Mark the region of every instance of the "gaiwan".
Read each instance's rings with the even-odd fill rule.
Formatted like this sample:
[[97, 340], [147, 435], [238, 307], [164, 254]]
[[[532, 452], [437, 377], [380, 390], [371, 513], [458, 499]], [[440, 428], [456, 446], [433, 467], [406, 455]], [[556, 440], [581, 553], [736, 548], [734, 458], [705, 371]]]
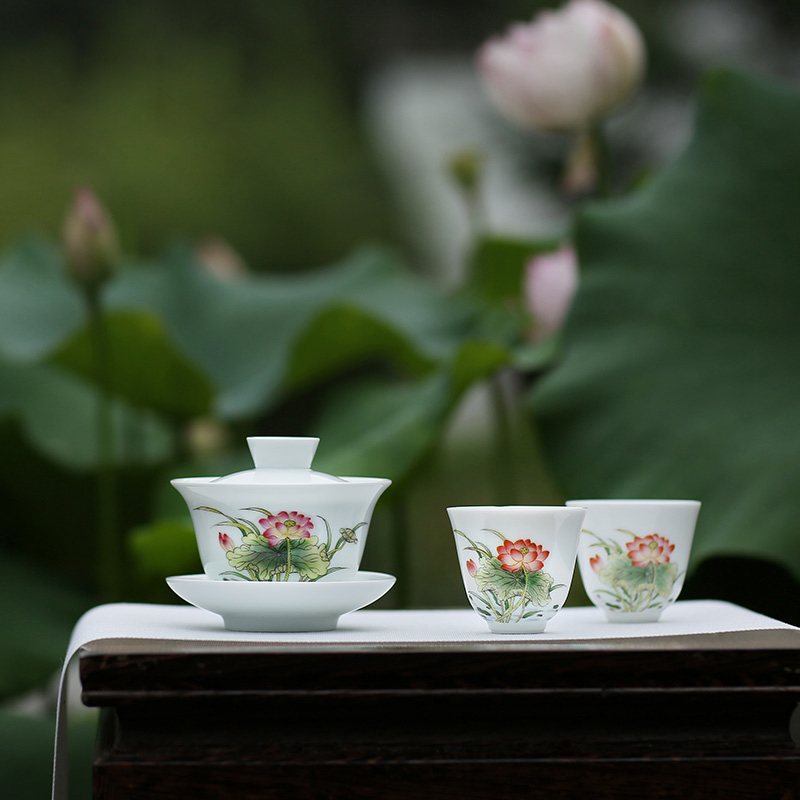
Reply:
[[392, 481], [383, 478], [337, 477], [312, 470], [311, 465], [320, 439], [309, 437], [252, 437], [247, 439], [255, 468], [221, 477], [179, 478], [170, 482], [180, 492], [190, 511], [204, 572], [209, 579], [231, 581], [303, 582], [350, 580], [358, 573], [373, 511], [379, 498]]

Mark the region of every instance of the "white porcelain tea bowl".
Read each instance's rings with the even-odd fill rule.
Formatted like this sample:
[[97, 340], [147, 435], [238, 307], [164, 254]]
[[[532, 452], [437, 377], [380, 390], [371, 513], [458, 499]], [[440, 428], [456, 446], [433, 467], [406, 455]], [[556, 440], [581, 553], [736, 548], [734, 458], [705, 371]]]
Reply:
[[584, 515], [583, 509], [558, 506], [465, 506], [447, 508], [452, 525], [462, 577], [470, 604], [493, 632], [511, 634], [541, 633], [566, 600], [573, 576], [579, 535]]
[[676, 601], [682, 588], [689, 560], [696, 522], [701, 504], [692, 500], [570, 500], [566, 506], [586, 509], [586, 514], [578, 549], [578, 563], [585, 590], [591, 602], [603, 611], [608, 622], [621, 623], [655, 622], [659, 620], [664, 610]]
[[373, 511], [379, 497], [391, 483], [388, 479], [334, 476], [312, 470], [311, 465], [319, 439], [310, 437], [252, 437], [247, 439], [255, 468], [223, 477], [182, 478], [171, 480], [189, 508], [205, 575], [213, 581], [249, 583], [298, 583], [304, 586], [320, 581], [331, 582], [352, 580], [358, 573]]
[[259, 632], [297, 632], [328, 631], [336, 628], [342, 616], [370, 605], [389, 591], [395, 583], [395, 578], [388, 574], [373, 572], [358, 572], [347, 580], [308, 582], [230, 581], [211, 580], [204, 574], [167, 577], [168, 586], [181, 598], [193, 605], [221, 616], [226, 629], [234, 631]]

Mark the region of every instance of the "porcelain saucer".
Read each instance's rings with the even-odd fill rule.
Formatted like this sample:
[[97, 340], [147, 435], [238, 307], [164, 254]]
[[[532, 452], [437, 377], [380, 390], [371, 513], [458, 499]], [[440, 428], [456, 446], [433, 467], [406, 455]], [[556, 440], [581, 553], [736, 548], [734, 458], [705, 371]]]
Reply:
[[294, 632], [325, 631], [335, 629], [341, 616], [362, 608], [376, 601], [390, 590], [397, 579], [393, 575], [375, 572], [359, 571], [352, 580], [297, 582], [226, 581], [209, 579], [205, 574], [174, 576], [166, 578], [168, 586], [181, 598], [194, 606], [221, 615], [227, 630], [255, 632]]

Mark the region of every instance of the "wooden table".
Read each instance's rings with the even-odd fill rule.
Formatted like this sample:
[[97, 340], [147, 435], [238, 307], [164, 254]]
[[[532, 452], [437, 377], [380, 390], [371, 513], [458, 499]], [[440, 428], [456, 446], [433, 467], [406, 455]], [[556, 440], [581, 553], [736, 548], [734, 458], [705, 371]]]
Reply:
[[545, 798], [555, 800], [574, 798], [702, 798], [795, 800], [800, 797], [800, 747], [790, 734], [800, 741], [800, 630], [784, 630], [554, 644], [499, 642], [473, 645], [263, 644], [104, 640], [84, 646], [79, 660], [84, 703], [103, 708], [93, 774], [94, 798], [238, 798], [349, 798]]

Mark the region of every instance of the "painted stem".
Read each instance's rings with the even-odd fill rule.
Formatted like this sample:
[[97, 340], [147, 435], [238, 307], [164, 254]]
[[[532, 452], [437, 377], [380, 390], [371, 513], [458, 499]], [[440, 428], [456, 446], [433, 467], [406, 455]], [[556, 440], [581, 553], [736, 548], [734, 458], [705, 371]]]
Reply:
[[522, 597], [522, 603], [519, 616], [517, 621], [520, 622], [524, 616], [526, 605], [527, 607], [528, 593], [529, 579], [530, 575], [527, 569], [523, 568], [525, 571], [525, 582], [524, 593]]
[[287, 546], [287, 563], [285, 577], [283, 581], [288, 582], [291, 570], [291, 540], [287, 538], [286, 540]]

